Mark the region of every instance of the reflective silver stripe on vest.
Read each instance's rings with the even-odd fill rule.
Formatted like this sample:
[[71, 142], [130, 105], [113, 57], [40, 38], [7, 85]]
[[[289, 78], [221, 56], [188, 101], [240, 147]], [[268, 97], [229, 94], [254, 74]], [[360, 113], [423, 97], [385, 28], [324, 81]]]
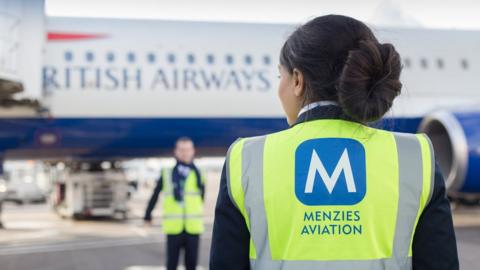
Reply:
[[397, 146], [399, 175], [399, 196], [396, 225], [393, 249], [393, 259], [401, 269], [411, 269], [411, 260], [408, 256], [417, 214], [419, 210], [420, 203], [423, 187], [423, 167], [421, 147], [420, 143], [415, 135], [410, 134], [394, 133]]
[[172, 175], [172, 170], [163, 168], [161, 171], [161, 175], [163, 179], [163, 186], [162, 188], [164, 192], [164, 196], [174, 195], [173, 194], [173, 186], [171, 177]]
[[266, 136], [247, 139], [244, 143], [242, 154], [242, 185], [245, 196], [245, 209], [250, 221], [251, 235], [256, 251], [256, 259], [251, 259], [251, 270], [275, 269], [296, 270], [353, 270], [408, 270], [412, 268], [411, 256], [409, 258], [409, 250], [423, 187], [423, 168], [421, 148], [418, 140], [414, 135], [400, 134], [394, 134], [398, 153], [399, 179], [399, 196], [398, 207], [394, 237], [392, 258], [369, 260], [352, 260], [330, 261], [304, 260], [272, 260], [270, 245], [268, 237], [268, 227], [264, 202], [263, 179], [263, 159], [264, 147]]
[[[247, 139], [244, 143], [242, 154], [242, 186], [245, 196], [245, 207], [246, 213], [249, 217], [252, 239], [256, 250], [257, 258], [268, 258], [271, 262], [271, 257], [268, 236], [268, 230], [266, 218], [266, 213], [264, 204], [263, 177], [263, 150], [266, 137], [264, 136]], [[267, 267], [262, 267], [256, 268], [252, 265], [252, 269], [271, 269]]]
[[428, 205], [431, 199], [433, 192], [435, 177], [435, 158], [434, 149], [431, 141], [427, 135], [425, 134], [423, 134], [423, 135], [427, 141], [429, 146], [430, 155], [431, 165], [431, 171], [430, 184], [430, 188], [429, 195], [427, 201], [425, 205]]

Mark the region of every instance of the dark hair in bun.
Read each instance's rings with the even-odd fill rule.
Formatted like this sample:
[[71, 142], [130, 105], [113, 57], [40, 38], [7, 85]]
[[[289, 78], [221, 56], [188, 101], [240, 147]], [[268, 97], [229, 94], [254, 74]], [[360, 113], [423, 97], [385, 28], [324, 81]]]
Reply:
[[400, 57], [391, 43], [380, 44], [368, 26], [361, 22], [349, 17], [338, 15], [328, 15], [315, 18], [300, 27], [290, 35], [282, 48], [280, 55], [280, 63], [292, 74], [294, 67], [302, 72], [305, 82], [305, 94], [306, 102], [312, 102], [322, 100], [337, 101], [346, 115], [359, 122], [366, 122], [378, 120], [390, 109], [396, 96], [400, 94], [402, 85], [399, 79], [402, 67]]

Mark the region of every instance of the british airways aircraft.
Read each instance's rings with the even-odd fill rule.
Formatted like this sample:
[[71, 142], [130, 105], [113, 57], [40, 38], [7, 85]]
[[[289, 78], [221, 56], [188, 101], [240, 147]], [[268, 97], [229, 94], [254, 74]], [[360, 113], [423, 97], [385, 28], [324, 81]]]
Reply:
[[[45, 159], [114, 160], [170, 154], [174, 140], [180, 136], [191, 136], [195, 142], [201, 155], [224, 155], [228, 146], [238, 137], [251, 136], [277, 131], [288, 127], [277, 97], [278, 75], [277, 67], [279, 50], [288, 35], [295, 29], [295, 25], [110, 19], [47, 17], [45, 24], [45, 45], [42, 68], [42, 92], [39, 98], [49, 115], [42, 117], [10, 117], [0, 119], [0, 148], [5, 159]], [[426, 132], [432, 139], [440, 166], [445, 174], [450, 193], [480, 193], [480, 98], [478, 83], [480, 72], [480, 32], [468, 31], [385, 28], [373, 27], [380, 41], [393, 43], [403, 58], [403, 92], [386, 118], [378, 125], [384, 128], [407, 132]]]

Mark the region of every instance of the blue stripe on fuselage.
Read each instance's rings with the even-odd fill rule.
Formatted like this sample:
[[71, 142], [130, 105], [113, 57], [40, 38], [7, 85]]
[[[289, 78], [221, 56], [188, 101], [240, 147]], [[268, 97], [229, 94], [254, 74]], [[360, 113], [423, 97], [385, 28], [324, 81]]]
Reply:
[[[285, 119], [281, 118], [58, 118], [50, 119], [28, 118], [11, 118], [9, 119], [0, 119], [0, 154], [6, 154], [6, 158], [19, 158], [23, 159], [38, 158], [62, 158], [67, 157], [91, 159], [109, 159], [143, 157], [163, 155], [170, 154], [175, 140], [181, 136], [188, 136], [192, 138], [201, 154], [224, 155], [228, 147], [236, 138], [260, 135], [281, 130], [288, 127]], [[387, 129], [405, 132], [415, 132], [421, 119], [417, 118], [391, 118], [379, 124]], [[45, 140], [45, 136], [50, 138], [55, 140]]]

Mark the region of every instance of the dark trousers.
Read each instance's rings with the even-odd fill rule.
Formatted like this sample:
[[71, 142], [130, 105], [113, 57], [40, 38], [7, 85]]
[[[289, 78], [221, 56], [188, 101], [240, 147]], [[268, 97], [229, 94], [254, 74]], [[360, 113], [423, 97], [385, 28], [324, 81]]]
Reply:
[[183, 232], [181, 234], [175, 235], [167, 235], [167, 270], [176, 270], [178, 265], [180, 250], [184, 248], [185, 254], [185, 264], [186, 270], [195, 270], [197, 264], [199, 241], [199, 235], [194, 235]]

